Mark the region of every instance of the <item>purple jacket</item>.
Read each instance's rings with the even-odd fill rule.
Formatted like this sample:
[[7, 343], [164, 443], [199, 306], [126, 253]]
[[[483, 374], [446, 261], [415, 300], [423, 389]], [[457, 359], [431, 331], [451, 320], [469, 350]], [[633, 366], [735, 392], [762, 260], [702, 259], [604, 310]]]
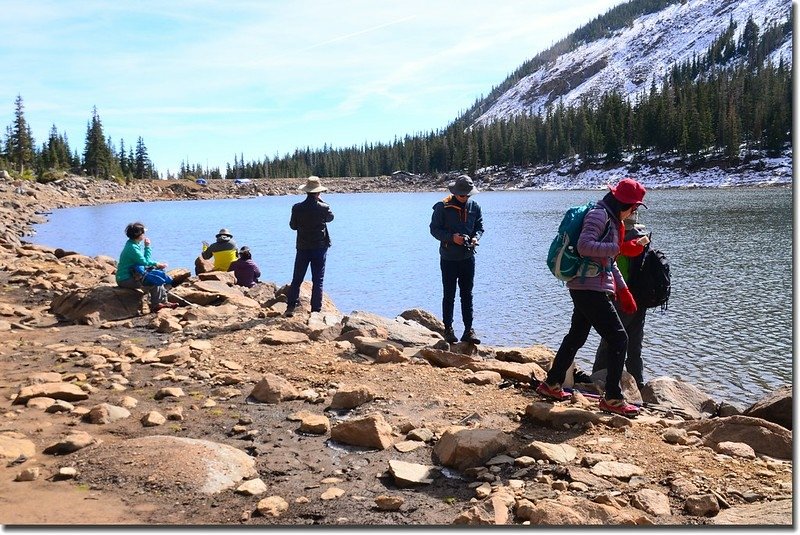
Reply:
[[[576, 277], [566, 283], [567, 288], [571, 290], [586, 290], [615, 293], [616, 289], [628, 287], [617, 266], [615, 259], [620, 250], [620, 229], [622, 224], [616, 216], [609, 214], [601, 200], [597, 206], [586, 214], [577, 246], [578, 253], [607, 268], [602, 270], [594, 277]], [[607, 222], [610, 227], [606, 233]]]
[[254, 286], [258, 282], [257, 280], [261, 275], [260, 270], [252, 259], [245, 260], [239, 259], [231, 263], [228, 271], [233, 271], [236, 279], [236, 284], [241, 286], [250, 287]]

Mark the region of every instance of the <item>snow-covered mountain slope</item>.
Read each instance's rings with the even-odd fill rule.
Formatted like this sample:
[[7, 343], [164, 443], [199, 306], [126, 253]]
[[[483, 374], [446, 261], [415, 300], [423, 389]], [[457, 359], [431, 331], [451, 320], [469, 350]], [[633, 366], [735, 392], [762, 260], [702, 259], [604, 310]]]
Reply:
[[[614, 35], [581, 46], [523, 78], [500, 97], [475, 123], [486, 124], [524, 113], [540, 114], [552, 103], [561, 98], [565, 106], [574, 106], [584, 98], [591, 99], [615, 89], [629, 98], [649, 89], [652, 79], [659, 83], [674, 64], [690, 60], [694, 54], [701, 57], [716, 38], [728, 27], [731, 20], [737, 23], [736, 36], [738, 40], [750, 15], [762, 32], [766, 27], [786, 21], [792, 8], [790, 0], [690, 0], [671, 5], [661, 11], [636, 19], [630, 27], [616, 31]], [[769, 57], [776, 65], [782, 56], [786, 65], [792, 65], [792, 43], [790, 38]]]

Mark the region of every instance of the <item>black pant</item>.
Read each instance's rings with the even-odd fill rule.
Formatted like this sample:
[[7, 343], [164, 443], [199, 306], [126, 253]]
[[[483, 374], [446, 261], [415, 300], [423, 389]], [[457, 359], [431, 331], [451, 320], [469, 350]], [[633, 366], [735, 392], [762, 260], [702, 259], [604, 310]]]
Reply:
[[443, 293], [442, 307], [443, 313], [443, 322], [446, 327], [452, 327], [455, 297], [457, 284], [460, 291], [461, 312], [466, 332], [472, 328], [473, 318], [473, 290], [475, 267], [475, 256], [455, 261], [440, 259], [440, 266], [442, 275]]
[[293, 308], [299, 305], [299, 299], [300, 287], [306, 275], [309, 265], [311, 266], [312, 282], [311, 307], [311, 312], [317, 312], [321, 310], [323, 295], [323, 281], [325, 272], [326, 256], [328, 247], [315, 249], [297, 249], [293, 273], [293, 277], [289, 291], [287, 295], [287, 307]]
[[[643, 341], [643, 331], [645, 323], [647, 309], [642, 307], [637, 309], [635, 313], [630, 315], [619, 312], [620, 318], [628, 336], [627, 353], [625, 360], [625, 368], [634, 378], [640, 388], [644, 384], [643, 375], [642, 345]], [[592, 370], [593, 373], [606, 368], [610, 351], [610, 345], [602, 338], [597, 350], [594, 363]]]
[[574, 305], [570, 329], [564, 338], [557, 352], [552, 366], [547, 375], [547, 383], [553, 385], [563, 383], [568, 369], [573, 362], [578, 351], [585, 343], [592, 326], [604, 340], [609, 344], [605, 399], [619, 399], [623, 398], [620, 386], [624, 357], [628, 341], [628, 337], [614, 305], [606, 293], [586, 290], [569, 290]]

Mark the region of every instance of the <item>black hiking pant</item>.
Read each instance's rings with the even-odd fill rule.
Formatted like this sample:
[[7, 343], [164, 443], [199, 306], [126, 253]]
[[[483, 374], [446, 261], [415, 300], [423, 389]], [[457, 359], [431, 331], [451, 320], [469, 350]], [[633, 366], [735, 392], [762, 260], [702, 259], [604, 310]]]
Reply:
[[[627, 352], [625, 359], [625, 368], [634, 378], [640, 390], [644, 386], [642, 351], [644, 327], [645, 323], [647, 308], [641, 307], [633, 314], [629, 315], [618, 311], [620, 318], [628, 336]], [[609, 344], [602, 338], [597, 350], [593, 367], [592, 373], [607, 368], [608, 357], [611, 350]]]
[[609, 346], [605, 395], [606, 399], [623, 399], [620, 386], [624, 357], [628, 342], [628, 337], [610, 296], [604, 292], [585, 290], [569, 290], [574, 305], [570, 329], [564, 338], [557, 352], [552, 366], [547, 375], [546, 382], [551, 385], [564, 383], [567, 371], [572, 364], [578, 351], [585, 343], [592, 326]]
[[442, 275], [443, 293], [442, 307], [443, 313], [443, 322], [446, 327], [452, 327], [456, 289], [457, 285], [460, 292], [461, 311], [465, 332], [472, 328], [473, 318], [473, 291], [475, 268], [475, 256], [460, 260], [450, 260], [440, 259], [440, 266]]

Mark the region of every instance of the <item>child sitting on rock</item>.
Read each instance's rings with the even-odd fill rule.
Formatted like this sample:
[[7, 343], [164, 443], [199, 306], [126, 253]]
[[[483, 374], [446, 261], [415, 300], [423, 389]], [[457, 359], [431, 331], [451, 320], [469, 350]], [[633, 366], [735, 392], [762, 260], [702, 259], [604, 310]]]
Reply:
[[252, 255], [249, 247], [244, 246], [239, 250], [238, 259], [230, 263], [228, 271], [233, 271], [236, 280], [236, 284], [242, 286], [250, 288], [259, 282], [258, 279], [261, 275], [259, 268], [252, 259]]

